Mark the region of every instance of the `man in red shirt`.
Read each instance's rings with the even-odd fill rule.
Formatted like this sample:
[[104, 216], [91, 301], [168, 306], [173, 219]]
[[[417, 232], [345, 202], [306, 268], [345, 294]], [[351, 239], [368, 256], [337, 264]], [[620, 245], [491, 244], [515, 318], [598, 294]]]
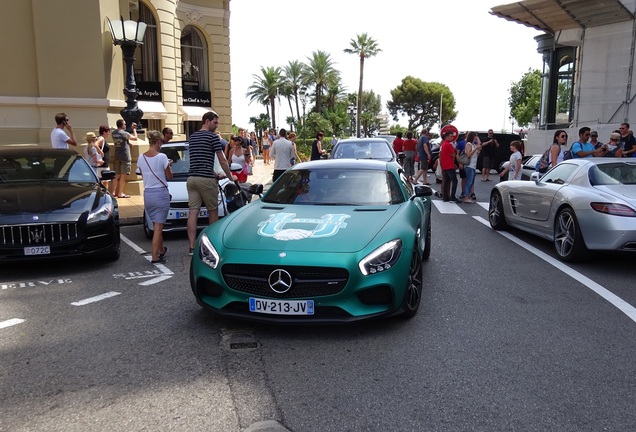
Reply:
[[454, 132], [450, 131], [445, 131], [442, 136], [443, 141], [440, 148], [439, 161], [443, 173], [442, 190], [442, 197], [444, 202], [448, 202], [452, 201], [458, 204], [462, 202], [456, 198], [457, 185], [458, 185], [455, 162], [456, 152], [452, 143], [455, 136]]

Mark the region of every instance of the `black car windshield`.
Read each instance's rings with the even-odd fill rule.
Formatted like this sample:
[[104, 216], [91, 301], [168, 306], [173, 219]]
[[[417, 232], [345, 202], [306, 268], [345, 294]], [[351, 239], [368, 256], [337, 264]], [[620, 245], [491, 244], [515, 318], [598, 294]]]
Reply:
[[389, 146], [385, 141], [369, 141], [359, 140], [361, 141], [341, 142], [339, 143], [332, 152], [332, 158], [336, 159], [340, 159], [344, 158], [349, 159], [376, 159], [385, 161], [389, 161], [393, 159], [393, 155]]
[[600, 164], [592, 167], [589, 172], [589, 180], [592, 185], [632, 185], [636, 184], [636, 164], [631, 164], [619, 162]]
[[25, 182], [57, 181], [73, 183], [79, 183], [84, 182], [97, 183], [98, 181], [96, 174], [90, 166], [78, 155], [71, 155], [61, 152], [58, 155], [53, 152], [45, 154], [40, 153], [31, 155], [27, 154], [19, 156], [0, 156], [0, 183]]
[[287, 204], [318, 205], [386, 205], [404, 202], [404, 197], [396, 179], [392, 173], [382, 170], [371, 170], [317, 169], [311, 170], [305, 169], [303, 170], [288, 170], [281, 177], [268, 191], [261, 201], [266, 203]]

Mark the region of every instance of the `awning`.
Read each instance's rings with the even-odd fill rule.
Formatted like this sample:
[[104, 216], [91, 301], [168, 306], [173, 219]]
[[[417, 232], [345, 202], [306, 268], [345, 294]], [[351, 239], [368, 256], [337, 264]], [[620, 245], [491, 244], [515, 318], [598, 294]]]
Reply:
[[137, 101], [138, 107], [144, 112], [143, 119], [167, 119], [167, 113], [166, 109], [162, 103], [154, 101]]
[[212, 111], [212, 109], [208, 107], [194, 106], [185, 105], [180, 107], [180, 111], [181, 111], [184, 117], [184, 121], [202, 121], [202, 116], [207, 112]]
[[560, 30], [595, 27], [634, 19], [634, 15], [618, 0], [525, 0], [514, 3], [493, 7], [490, 13], [501, 18], [554, 34]]

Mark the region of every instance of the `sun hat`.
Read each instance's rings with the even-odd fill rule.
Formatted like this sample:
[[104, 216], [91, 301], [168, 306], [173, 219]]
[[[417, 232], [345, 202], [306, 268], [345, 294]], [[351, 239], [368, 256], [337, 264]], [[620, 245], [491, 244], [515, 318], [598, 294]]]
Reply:
[[85, 141], [88, 142], [92, 141], [96, 139], [96, 134], [93, 132], [87, 132], [85, 136]]

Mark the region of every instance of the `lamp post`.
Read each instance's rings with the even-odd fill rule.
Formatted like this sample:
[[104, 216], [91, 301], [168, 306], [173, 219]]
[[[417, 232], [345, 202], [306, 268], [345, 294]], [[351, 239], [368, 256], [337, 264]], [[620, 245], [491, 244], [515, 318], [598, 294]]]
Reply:
[[123, 92], [126, 97], [126, 107], [120, 111], [121, 116], [126, 121], [127, 129], [130, 133], [132, 123], [137, 123], [137, 132], [143, 132], [141, 125], [141, 119], [143, 116], [143, 111], [138, 107], [137, 100], [138, 93], [134, 76], [134, 71], [135, 51], [138, 46], [142, 45], [147, 25], [141, 21], [123, 20], [123, 17], [119, 20], [112, 21], [108, 19], [114, 45], [121, 46], [126, 66], [126, 82]]
[[305, 133], [305, 111], [307, 100], [307, 94], [306, 87], [301, 87], [299, 90], [299, 95], [303, 110], [301, 123], [302, 125], [302, 134], [301, 138], [304, 139]]
[[358, 133], [356, 129], [357, 125], [357, 107], [356, 105], [352, 105], [348, 107], [348, 112], [350, 116], [351, 120], [351, 136], [353, 137], [357, 137]]
[[514, 133], [514, 129], [515, 121], [514, 117], [510, 116], [509, 115], [509, 120], [511, 123], [511, 133]]

